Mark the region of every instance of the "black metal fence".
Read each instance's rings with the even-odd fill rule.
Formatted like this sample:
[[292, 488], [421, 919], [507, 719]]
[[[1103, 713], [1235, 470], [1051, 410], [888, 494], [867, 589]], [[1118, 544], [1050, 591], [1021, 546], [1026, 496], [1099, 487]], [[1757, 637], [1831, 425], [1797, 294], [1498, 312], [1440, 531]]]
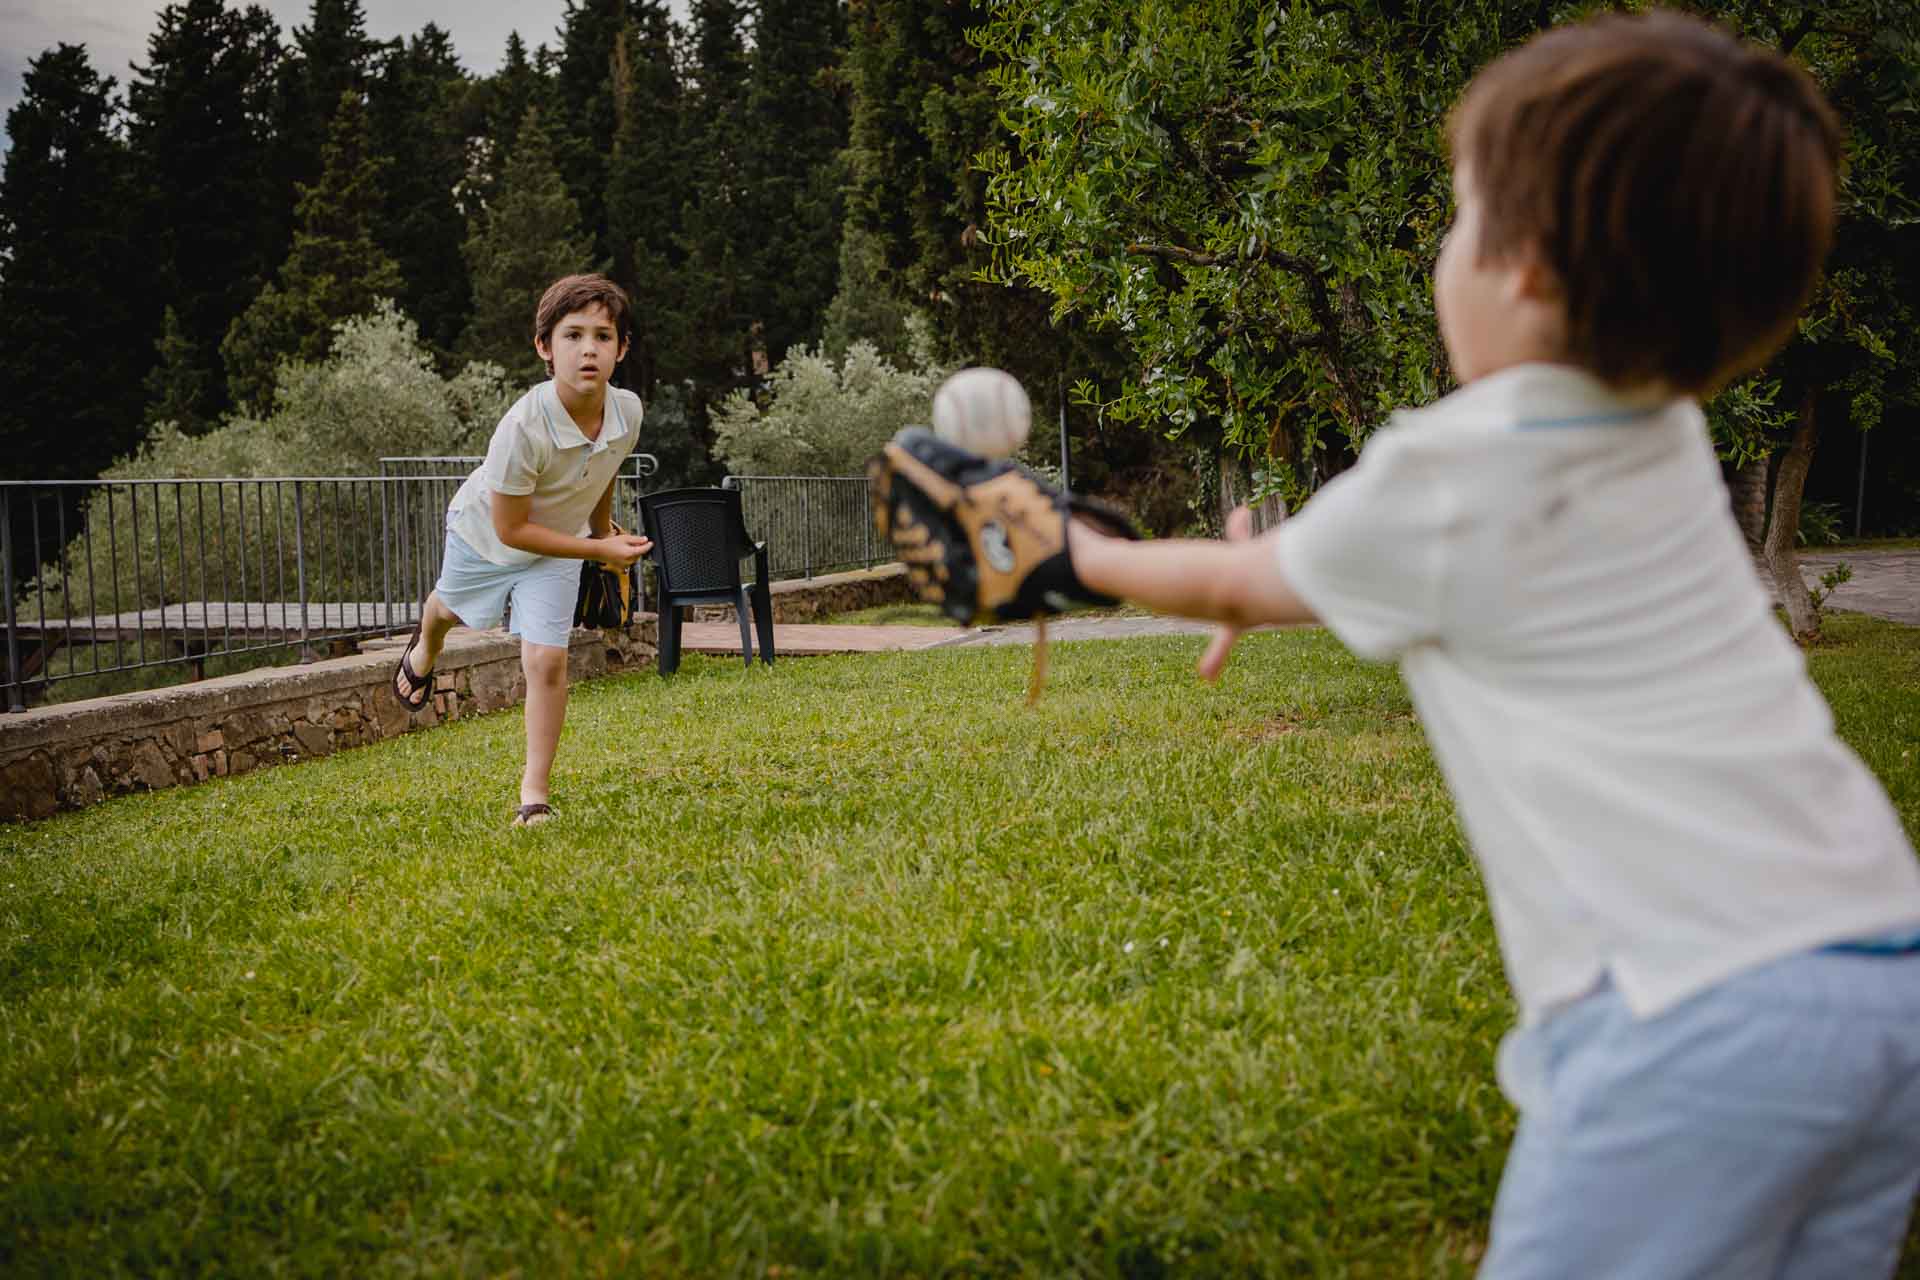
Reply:
[[[64, 681], [170, 666], [201, 675], [209, 659], [284, 649], [308, 660], [370, 637], [410, 630], [441, 566], [447, 503], [480, 457], [381, 458], [379, 476], [0, 482], [0, 611], [4, 611], [5, 709], [19, 711]], [[801, 577], [872, 565], [889, 557], [873, 533], [866, 478], [747, 476], [725, 481], [741, 490], [748, 529], [767, 543], [775, 577]], [[658, 466], [650, 455], [634, 455], [616, 485], [615, 519], [629, 530], [640, 529], [638, 499]]]
[[861, 477], [730, 476], [722, 484], [741, 490], [744, 521], [753, 537], [768, 543], [770, 571], [775, 578], [807, 577], [870, 566], [891, 558], [891, 550], [881, 544], [874, 529], [869, 482]]

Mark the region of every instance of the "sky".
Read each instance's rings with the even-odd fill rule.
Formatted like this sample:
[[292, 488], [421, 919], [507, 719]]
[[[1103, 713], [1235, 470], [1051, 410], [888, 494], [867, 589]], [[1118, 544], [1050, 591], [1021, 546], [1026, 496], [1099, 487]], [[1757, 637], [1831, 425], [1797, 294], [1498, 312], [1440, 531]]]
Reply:
[[[145, 63], [147, 42], [163, 3], [158, 0], [0, 0], [0, 120], [18, 102], [28, 61], [62, 42], [86, 45], [95, 72], [115, 78], [122, 92], [130, 79], [129, 63]], [[566, 8], [565, 0], [362, 0], [368, 34], [378, 40], [415, 34], [430, 20], [449, 32], [462, 65], [470, 72], [486, 74], [497, 68], [510, 32], [518, 30], [530, 50], [542, 44], [558, 45], [557, 31]], [[289, 40], [293, 27], [306, 25], [311, 0], [255, 0], [272, 14]], [[685, 3], [675, 3], [674, 11], [685, 14]], [[229, 7], [240, 7], [244, 0], [231, 0]]]

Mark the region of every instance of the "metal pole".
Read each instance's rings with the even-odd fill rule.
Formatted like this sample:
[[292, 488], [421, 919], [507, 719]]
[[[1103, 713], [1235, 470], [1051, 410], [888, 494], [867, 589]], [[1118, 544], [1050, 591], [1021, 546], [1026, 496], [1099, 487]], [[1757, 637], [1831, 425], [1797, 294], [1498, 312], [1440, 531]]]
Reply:
[[1063, 364], [1060, 375], [1058, 387], [1059, 431], [1061, 466], [1061, 489], [1070, 491], [1069, 457], [1067, 426], [1065, 373]]
[[[8, 710], [15, 712], [24, 711], [22, 667], [19, 650], [13, 571], [13, 541], [11, 527], [11, 491], [0, 487], [0, 581], [4, 586], [4, 610], [8, 657]], [[42, 617], [44, 647], [44, 616]]]
[[1857, 486], [1854, 537], [1858, 541], [1862, 536], [1864, 512], [1864, 495], [1867, 473], [1868, 431], [1863, 429], [1860, 434], [1860, 459]]
[[294, 486], [295, 547], [298, 597], [300, 609], [301, 659], [303, 663], [312, 661], [308, 612], [304, 535], [303, 481], [295, 479]]

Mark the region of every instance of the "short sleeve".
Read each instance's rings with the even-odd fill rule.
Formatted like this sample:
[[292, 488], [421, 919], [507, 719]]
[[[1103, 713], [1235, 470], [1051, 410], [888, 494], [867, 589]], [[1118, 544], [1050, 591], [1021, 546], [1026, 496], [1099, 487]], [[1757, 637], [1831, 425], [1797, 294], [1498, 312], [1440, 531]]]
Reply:
[[1414, 645], [1440, 636], [1443, 575], [1450, 560], [1449, 497], [1442, 469], [1428, 451], [1416, 447], [1406, 428], [1389, 427], [1374, 435], [1355, 465], [1320, 489], [1296, 515], [1282, 524], [1276, 540], [1282, 571], [1298, 594], [1347, 647], [1361, 657], [1392, 660]]
[[499, 424], [491, 440], [484, 468], [484, 480], [489, 491], [510, 495], [526, 495], [535, 492], [537, 476], [546, 459], [535, 457], [536, 447], [532, 432], [525, 431], [517, 414], [509, 413]]

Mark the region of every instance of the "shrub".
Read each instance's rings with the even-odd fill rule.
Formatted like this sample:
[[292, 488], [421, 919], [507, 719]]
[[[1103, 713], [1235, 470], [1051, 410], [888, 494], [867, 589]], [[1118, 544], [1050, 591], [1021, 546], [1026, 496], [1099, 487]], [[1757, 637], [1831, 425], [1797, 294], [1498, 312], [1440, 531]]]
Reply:
[[882, 356], [870, 341], [856, 340], [838, 364], [818, 349], [795, 348], [774, 371], [760, 400], [743, 391], [733, 393], [714, 412], [715, 452], [735, 475], [859, 475], [866, 459], [904, 425], [927, 422], [932, 393], [947, 371], [936, 364], [922, 343], [916, 343], [911, 368], [901, 369]]

